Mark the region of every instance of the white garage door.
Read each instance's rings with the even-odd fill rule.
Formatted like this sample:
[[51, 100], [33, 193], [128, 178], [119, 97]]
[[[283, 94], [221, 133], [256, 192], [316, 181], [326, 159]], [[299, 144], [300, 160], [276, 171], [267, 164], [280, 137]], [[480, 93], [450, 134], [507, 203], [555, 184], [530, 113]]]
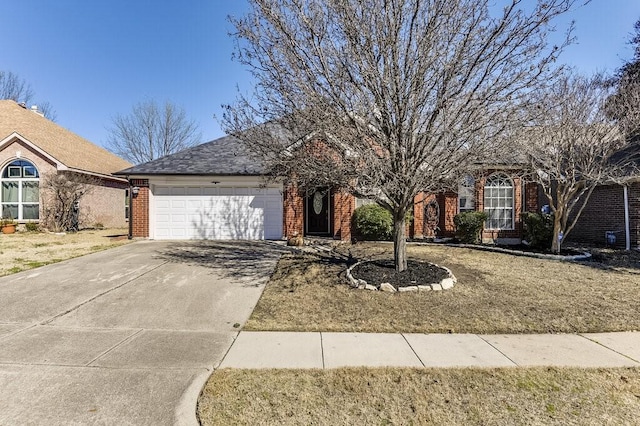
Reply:
[[153, 190], [154, 239], [246, 239], [250, 240], [263, 239], [282, 239], [282, 196], [278, 189], [270, 188], [242, 187], [159, 186], [155, 186]]

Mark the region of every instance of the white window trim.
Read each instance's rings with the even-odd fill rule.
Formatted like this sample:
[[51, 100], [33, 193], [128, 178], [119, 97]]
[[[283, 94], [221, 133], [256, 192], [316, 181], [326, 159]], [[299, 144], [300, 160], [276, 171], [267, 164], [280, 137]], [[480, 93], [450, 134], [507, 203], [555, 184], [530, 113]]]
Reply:
[[[0, 198], [0, 216], [3, 216], [4, 208], [5, 205], [18, 205], [18, 216], [11, 219], [23, 222], [40, 222], [40, 179], [38, 176], [38, 169], [29, 160], [21, 160], [30, 162], [31, 166], [16, 166], [6, 165], [8, 178], [1, 178], [5, 168], [0, 169], [0, 183], [9, 182], [16, 182], [18, 186], [17, 190], [18, 200], [14, 202], [3, 202]], [[23, 202], [23, 182], [34, 182], [38, 183], [38, 202]], [[25, 219], [23, 206], [38, 206], [38, 219]], [[27, 167], [32, 168], [35, 172], [35, 176], [31, 177], [24, 177], [23, 172]], [[20, 176], [11, 176], [11, 171], [16, 169], [20, 171]], [[18, 160], [20, 159], [14, 159], [10, 163]]]
[[[487, 178], [483, 187], [483, 210], [486, 212], [494, 210], [511, 210], [511, 227], [497, 227], [493, 228], [489, 226], [491, 218], [488, 218], [485, 224], [485, 229], [491, 231], [511, 231], [515, 229], [515, 186], [513, 180], [504, 174], [495, 174]], [[511, 197], [512, 202], [510, 207], [487, 207], [487, 188], [503, 189], [507, 189], [507, 186], [490, 186], [486, 184], [493, 178], [500, 178], [502, 182], [508, 181], [510, 185]]]

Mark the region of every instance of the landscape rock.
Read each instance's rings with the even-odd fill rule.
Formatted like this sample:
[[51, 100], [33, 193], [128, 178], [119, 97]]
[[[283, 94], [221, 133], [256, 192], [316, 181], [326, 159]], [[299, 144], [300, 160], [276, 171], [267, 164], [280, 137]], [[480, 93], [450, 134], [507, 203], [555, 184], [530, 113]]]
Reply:
[[397, 291], [394, 286], [393, 286], [389, 283], [382, 283], [380, 286], [380, 290], [382, 291], [394, 293]]
[[417, 286], [419, 291], [430, 291], [432, 290], [431, 285], [419, 285]]
[[401, 292], [405, 292], [418, 291], [418, 287], [416, 286], [408, 286], [404, 287], [399, 287], [398, 291]]
[[451, 278], [447, 278], [443, 280], [442, 280], [440, 284], [442, 289], [444, 290], [452, 288], [454, 285], [454, 280]]

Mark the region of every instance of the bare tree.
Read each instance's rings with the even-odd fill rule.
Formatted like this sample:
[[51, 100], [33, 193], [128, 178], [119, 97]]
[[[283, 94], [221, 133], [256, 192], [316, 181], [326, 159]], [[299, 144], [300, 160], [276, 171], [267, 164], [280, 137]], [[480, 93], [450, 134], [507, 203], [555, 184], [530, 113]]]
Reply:
[[[16, 74], [10, 71], [0, 71], [0, 99], [11, 99], [18, 103], [22, 103], [26, 105], [30, 105], [34, 97], [34, 93], [30, 85]], [[38, 107], [39, 111], [43, 113], [45, 117], [52, 121], [56, 121], [57, 115], [51, 104], [47, 101], [45, 102], [41, 102]]]
[[44, 177], [41, 182], [42, 195], [43, 199], [43, 223], [46, 228], [52, 231], [57, 232], [78, 231], [83, 218], [81, 216], [80, 203], [83, 198], [92, 191], [95, 186], [99, 183], [98, 179], [91, 176], [68, 172], [49, 173]]
[[110, 150], [133, 163], [144, 163], [163, 156], [177, 152], [200, 143], [201, 136], [198, 130], [198, 125], [187, 118], [185, 110], [167, 101], [162, 108], [154, 101], [146, 101], [134, 105], [131, 112], [127, 115], [118, 115], [113, 118], [109, 131], [108, 146]]
[[[397, 271], [406, 269], [405, 219], [416, 194], [422, 191], [434, 193], [452, 186], [474, 162], [504, 154], [505, 131], [520, 124], [519, 110], [530, 101], [530, 94], [555, 78], [554, 61], [571, 39], [571, 26], [563, 43], [550, 47], [546, 40], [554, 18], [569, 10], [575, 0], [540, 0], [527, 11], [520, 0], [506, 1], [504, 9], [492, 8], [488, 0], [251, 0], [251, 11], [246, 17], [232, 20], [237, 30], [239, 61], [251, 68], [258, 86], [250, 98], [241, 96], [236, 105], [227, 107], [223, 120], [227, 131], [241, 139], [271, 167], [271, 173], [287, 177], [301, 188], [327, 185], [340, 186], [360, 196], [372, 198], [391, 212], [394, 220], [394, 258]], [[322, 143], [304, 144], [308, 140]]]
[[611, 87], [605, 84], [606, 80], [603, 76], [597, 75], [590, 78], [568, 74], [538, 97], [537, 114], [532, 128], [524, 132], [521, 149], [528, 154], [532, 173], [531, 178], [540, 185], [549, 204], [554, 220], [552, 251], [559, 252], [563, 241], [575, 226], [593, 191], [598, 185], [623, 182], [636, 168], [632, 160], [621, 151], [627, 144], [624, 133], [608, 112], [608, 100], [612, 93]]
[[0, 99], [11, 99], [18, 103], [23, 102], [27, 104], [32, 101], [34, 94], [30, 85], [28, 84], [16, 74], [10, 71], [0, 71]]
[[634, 48], [634, 55], [633, 59], [627, 62], [619, 69], [614, 77], [608, 81], [615, 89], [615, 94], [610, 97], [608, 101], [608, 112], [610, 116], [616, 119], [629, 140], [636, 141], [640, 140], [640, 18], [634, 25], [634, 33], [629, 42]]

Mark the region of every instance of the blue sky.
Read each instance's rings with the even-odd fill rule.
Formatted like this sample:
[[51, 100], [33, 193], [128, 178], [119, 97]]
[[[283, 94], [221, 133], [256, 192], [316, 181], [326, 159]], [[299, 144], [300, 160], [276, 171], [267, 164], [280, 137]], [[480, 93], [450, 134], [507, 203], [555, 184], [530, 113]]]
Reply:
[[[247, 6], [244, 0], [0, 0], [0, 15], [4, 22], [0, 29], [0, 70], [13, 71], [30, 83], [36, 94], [35, 99], [49, 101], [57, 111], [57, 123], [102, 146], [109, 135], [106, 129], [115, 114], [127, 114], [135, 103], [152, 98], [160, 102], [169, 100], [183, 107], [189, 116], [199, 124], [204, 142], [224, 135], [213, 115], [221, 116], [220, 104], [233, 103], [238, 87], [244, 92], [250, 91], [250, 75], [242, 66], [232, 61], [233, 41], [228, 35], [232, 28], [227, 19], [228, 15], [239, 16], [246, 12]], [[581, 72], [613, 71], [633, 55], [627, 43], [635, 22], [640, 18], [640, 0], [594, 0], [589, 4], [579, 8], [559, 22], [560, 27], [573, 18], [576, 23], [577, 44], [569, 48], [561, 60], [577, 67]]]

